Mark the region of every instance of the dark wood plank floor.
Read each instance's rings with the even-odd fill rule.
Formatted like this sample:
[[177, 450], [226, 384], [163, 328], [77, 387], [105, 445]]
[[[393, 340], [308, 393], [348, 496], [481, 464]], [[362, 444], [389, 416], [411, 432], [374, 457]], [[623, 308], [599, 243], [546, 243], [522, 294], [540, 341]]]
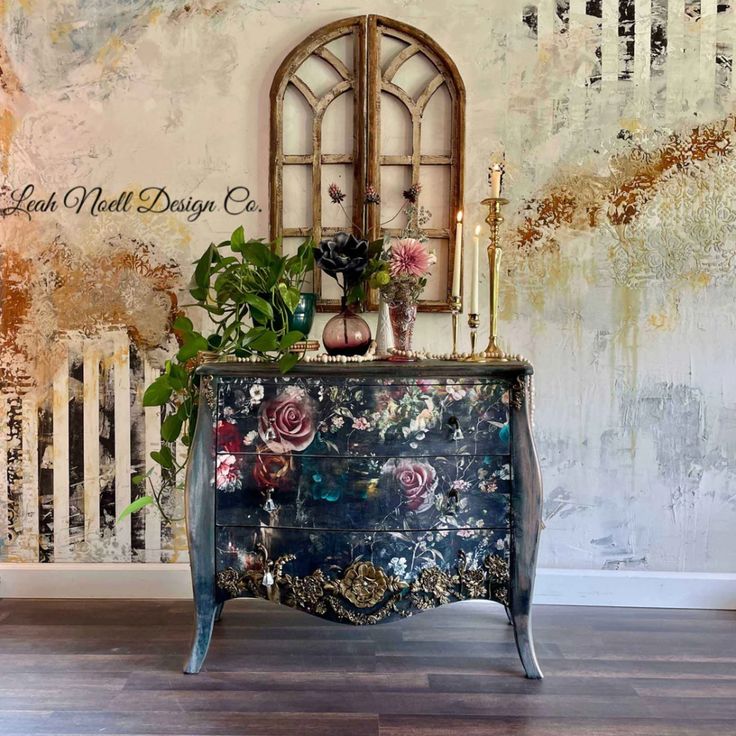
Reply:
[[534, 609], [538, 654], [546, 679], [540, 682], [523, 679], [511, 632], [500, 606], [473, 602], [456, 604], [397, 623], [362, 629], [332, 624], [260, 601], [239, 601], [227, 604], [223, 621], [217, 626], [205, 671], [196, 677], [180, 674], [189, 641], [192, 610], [187, 602], [153, 601], [54, 601], [0, 600], [0, 735], [13, 736], [91, 734], [232, 735], [437, 736], [448, 734], [503, 736], [671, 736], [736, 735], [736, 612], [544, 607]]

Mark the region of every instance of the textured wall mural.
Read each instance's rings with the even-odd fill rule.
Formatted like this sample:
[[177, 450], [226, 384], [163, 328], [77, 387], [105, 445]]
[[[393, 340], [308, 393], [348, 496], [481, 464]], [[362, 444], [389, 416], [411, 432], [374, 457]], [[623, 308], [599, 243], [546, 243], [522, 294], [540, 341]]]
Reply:
[[[449, 4], [438, 0], [377, 0], [370, 9], [428, 31], [456, 61], [468, 89], [466, 222], [480, 221], [487, 156], [505, 152], [510, 212], [504, 229], [506, 274], [501, 332], [505, 345], [530, 357], [537, 368], [535, 417], [546, 490], [541, 566], [731, 572], [736, 564], [731, 532], [736, 522], [736, 394], [733, 296], [736, 247], [736, 91], [731, 84], [736, 15], [731, 3], [712, 0], [582, 0], [490, 3], [472, 0]], [[241, 185], [264, 203], [267, 189], [267, 89], [280, 60], [309, 31], [341, 17], [366, 12], [366, 7], [334, 0], [137, 2], [7, 0], [0, 10], [0, 207], [12, 207], [12, 191], [32, 182], [41, 205], [29, 216], [15, 211], [0, 221], [0, 560], [152, 561], [185, 559], [181, 522], [166, 523], [150, 508], [120, 526], [113, 521], [132, 493], [131, 477], [144, 468], [163, 416], [141, 406], [142, 389], [172, 345], [169, 330], [194, 253], [241, 222], [254, 236], [267, 232], [266, 207], [235, 219], [220, 207], [193, 220], [184, 212], [94, 212], [63, 207], [63, 193], [73, 186], [101, 187], [109, 197], [164, 184], [173, 196], [221, 199], [228, 186]], [[422, 315], [416, 341], [429, 340], [449, 317]], [[60, 206], [47, 204], [54, 191]]]

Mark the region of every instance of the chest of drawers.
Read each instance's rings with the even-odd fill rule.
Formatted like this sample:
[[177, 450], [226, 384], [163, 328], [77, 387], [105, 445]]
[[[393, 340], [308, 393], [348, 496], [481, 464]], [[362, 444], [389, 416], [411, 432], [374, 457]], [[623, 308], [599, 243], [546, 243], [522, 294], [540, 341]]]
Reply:
[[360, 625], [387, 621], [458, 600], [485, 599], [503, 604], [513, 625], [521, 661], [528, 677], [541, 678], [533, 647], [530, 610], [541, 510], [541, 481], [530, 427], [531, 366], [521, 362], [494, 366], [444, 362], [377, 363], [302, 365], [285, 377], [266, 364], [209, 364], [198, 369], [201, 385], [197, 424], [187, 478], [187, 521], [196, 613], [195, 634], [185, 672], [199, 672], [224, 601], [238, 597], [260, 597], [335, 621]]

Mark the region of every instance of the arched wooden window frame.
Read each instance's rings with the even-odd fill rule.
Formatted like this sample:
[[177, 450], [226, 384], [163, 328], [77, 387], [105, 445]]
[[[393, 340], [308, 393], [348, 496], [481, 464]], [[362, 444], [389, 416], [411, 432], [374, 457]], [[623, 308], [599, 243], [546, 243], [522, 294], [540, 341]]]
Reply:
[[[446, 52], [426, 33], [409, 25], [383, 16], [370, 15], [343, 19], [315, 31], [289, 53], [275, 74], [270, 93], [270, 238], [313, 236], [316, 241], [341, 229], [322, 227], [322, 164], [350, 164], [353, 168], [352, 218], [355, 235], [380, 236], [381, 207], [363, 205], [363, 195], [368, 183], [380, 188], [381, 166], [410, 166], [412, 182], [420, 181], [420, 166], [441, 165], [449, 167], [448, 218], [444, 227], [425, 229], [428, 237], [446, 240], [448, 244], [445, 298], [440, 300], [421, 300], [419, 307], [421, 311], [448, 311], [455, 251], [455, 213], [462, 208], [463, 190], [465, 122], [465, 87], [455, 64]], [[313, 110], [311, 155], [284, 154], [283, 133], [284, 97], [289, 84], [293, 84]], [[283, 193], [284, 171], [291, 165], [311, 165], [312, 227], [283, 227]], [[421, 126], [423, 113], [433, 94], [445, 84], [451, 103], [449, 155], [421, 155]], [[351, 154], [322, 154], [322, 122], [329, 103], [349, 90], [353, 90], [353, 149]], [[381, 93], [393, 95], [407, 107], [412, 123], [412, 152], [408, 155], [382, 155], [381, 150]], [[435, 66], [439, 72], [415, 100], [392, 82], [400, 66], [418, 53], [423, 53]], [[297, 74], [297, 70], [312, 54], [319, 57], [337, 72], [341, 80], [319, 99]], [[353, 35], [353, 71], [349, 70], [326, 46], [331, 42], [346, 35]], [[393, 37], [407, 44], [382, 70], [380, 61], [380, 44], [383, 36]], [[320, 299], [317, 307], [322, 311], [332, 311], [340, 305], [337, 300]], [[320, 272], [315, 271], [314, 291], [320, 292]], [[400, 229], [383, 228], [383, 233], [399, 235]]]

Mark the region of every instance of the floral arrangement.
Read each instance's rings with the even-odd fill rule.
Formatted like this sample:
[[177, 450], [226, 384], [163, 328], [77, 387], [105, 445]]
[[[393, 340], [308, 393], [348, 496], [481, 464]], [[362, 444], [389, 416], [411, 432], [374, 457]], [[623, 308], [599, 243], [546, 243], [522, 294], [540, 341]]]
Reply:
[[394, 241], [373, 272], [373, 284], [380, 289], [382, 295], [389, 304], [404, 303], [414, 303], [418, 300], [427, 283], [427, 277], [436, 261], [436, 256], [430, 253], [422, 242], [414, 238], [402, 238]]
[[[405, 214], [407, 223], [400, 236], [390, 244], [383, 239], [370, 242], [343, 231], [321, 241], [314, 251], [315, 262], [323, 272], [335, 279], [342, 289], [344, 300], [348, 303], [356, 303], [365, 297], [363, 284], [368, 283], [371, 288], [379, 289], [389, 303], [407, 303], [416, 302], [424, 289], [431, 267], [436, 261], [436, 257], [428, 252], [425, 245], [426, 234], [421, 228], [431, 219], [431, 213], [418, 203], [422, 185], [418, 181], [402, 192], [404, 201], [400, 208], [382, 227], [395, 220], [401, 213]], [[329, 198], [350, 218], [343, 205], [346, 195], [334, 181], [328, 188]], [[365, 206], [380, 204], [380, 195], [373, 185], [368, 185], [363, 200]], [[361, 229], [353, 223], [355, 232]]]

